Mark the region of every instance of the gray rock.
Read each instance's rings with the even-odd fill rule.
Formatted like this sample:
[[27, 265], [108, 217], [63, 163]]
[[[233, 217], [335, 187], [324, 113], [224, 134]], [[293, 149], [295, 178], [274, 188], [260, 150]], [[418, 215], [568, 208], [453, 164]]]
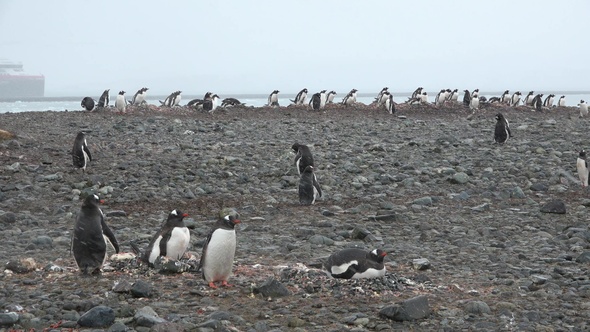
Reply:
[[130, 330], [125, 324], [119, 321], [118, 321], [109, 327], [108, 332], [125, 332]]
[[162, 323], [159, 323], [155, 325], [154, 325], [150, 328], [149, 332], [183, 332], [186, 330], [182, 324], [171, 322], [166, 322]]
[[553, 200], [543, 205], [540, 210], [543, 213], [566, 214], [566, 206], [564, 202], [560, 200]]
[[42, 248], [51, 248], [53, 243], [53, 241], [51, 237], [44, 235], [42, 235], [36, 238], [32, 241], [37, 247]]
[[590, 251], [586, 251], [576, 257], [575, 261], [578, 263], [584, 263], [582, 264], [589, 263], [590, 261]]
[[414, 200], [412, 203], [413, 204], [423, 206], [431, 206], [433, 203], [433, 201], [431, 197], [430, 196], [426, 196]]
[[425, 258], [418, 258], [420, 259], [415, 259], [412, 261], [412, 265], [415, 270], [425, 270], [430, 268], [431, 266], [431, 264], [429, 260]]
[[119, 280], [115, 282], [115, 284], [112, 289], [114, 293], [128, 293], [131, 291], [132, 285], [126, 280]]
[[7, 262], [5, 268], [12, 271], [16, 273], [22, 274], [34, 271], [37, 267], [37, 265], [34, 259], [32, 258], [20, 258], [22, 259], [15, 260], [11, 260]]
[[106, 217], [127, 217], [127, 213], [125, 211], [121, 210], [116, 210], [112, 211], [109, 211], [105, 213]]
[[381, 309], [379, 313], [380, 316], [391, 319], [397, 321], [409, 321], [426, 318], [430, 315], [430, 310], [427, 297], [423, 295], [415, 297], [396, 304], [387, 306]]
[[521, 198], [526, 198], [526, 196], [523, 190], [518, 186], [517, 185], [510, 193], [510, 197], [514, 198], [518, 198], [523, 199]]
[[0, 313], [0, 326], [11, 326], [18, 322], [19, 318], [19, 317], [18, 313], [14, 312], [8, 312], [6, 313]]
[[0, 223], [8, 224], [12, 224], [16, 222], [16, 214], [15, 214], [11, 212], [7, 212], [1, 215], [0, 216]]
[[282, 297], [291, 295], [291, 292], [281, 283], [275, 279], [271, 277], [271, 278], [267, 279], [264, 283], [257, 287], [253, 290], [255, 294], [260, 294], [265, 297], [272, 297], [270, 298]]
[[464, 184], [468, 182], [469, 181], [469, 177], [466, 173], [462, 172], [457, 172], [459, 173], [456, 173], [450, 177], [449, 181], [454, 184]]
[[157, 324], [165, 323], [167, 321], [164, 319], [159, 317], [157, 313], [149, 306], [145, 306], [136, 311], [134, 317], [134, 321], [138, 326], [151, 327]]
[[491, 310], [487, 304], [485, 302], [481, 301], [471, 301], [466, 304], [464, 309], [467, 314], [481, 315], [484, 314], [491, 314]]
[[366, 229], [361, 227], [356, 226], [351, 232], [350, 237], [352, 239], [358, 239], [362, 240], [371, 233], [371, 232]]
[[88, 311], [81, 316], [77, 322], [80, 326], [85, 327], [107, 327], [113, 324], [115, 320], [115, 314], [112, 308], [105, 306], [100, 305], [93, 308]]
[[153, 294], [153, 287], [149, 284], [141, 280], [139, 280], [133, 284], [130, 291], [133, 296], [137, 298], [141, 298], [143, 297], [148, 298], [152, 296]]
[[312, 236], [308, 238], [308, 242], [313, 244], [326, 245], [330, 245], [328, 246], [334, 245], [334, 240], [331, 239], [327, 237], [320, 235], [312, 235]]
[[536, 183], [530, 186], [530, 190], [534, 191], [545, 192], [549, 190], [549, 188], [546, 184], [542, 183]]

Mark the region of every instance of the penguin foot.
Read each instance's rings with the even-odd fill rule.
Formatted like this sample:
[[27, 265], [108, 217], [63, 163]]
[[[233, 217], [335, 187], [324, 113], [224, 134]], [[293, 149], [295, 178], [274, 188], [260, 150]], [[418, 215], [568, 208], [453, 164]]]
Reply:
[[217, 289], [218, 287], [213, 283], [215, 282], [209, 282], [209, 284], [208, 284], [210, 288]]
[[227, 287], [232, 287], [234, 286], [230, 284], [225, 280], [222, 281], [222, 286]]

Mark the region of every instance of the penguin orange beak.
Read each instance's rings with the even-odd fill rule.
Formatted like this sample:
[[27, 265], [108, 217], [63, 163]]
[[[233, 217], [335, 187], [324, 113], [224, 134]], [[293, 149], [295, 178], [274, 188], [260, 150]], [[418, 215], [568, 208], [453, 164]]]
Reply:
[[190, 215], [188, 213], [184, 213], [183, 212], [182, 217], [187, 217]]
[[235, 224], [237, 224], [241, 223], [241, 221], [237, 219], [233, 220], [234, 225]]
[[105, 202], [105, 200], [104, 199], [100, 199], [99, 202], [100, 204], [104, 204]]
[[381, 257], [384, 257], [388, 254], [386, 252], [382, 252], [381, 255]]

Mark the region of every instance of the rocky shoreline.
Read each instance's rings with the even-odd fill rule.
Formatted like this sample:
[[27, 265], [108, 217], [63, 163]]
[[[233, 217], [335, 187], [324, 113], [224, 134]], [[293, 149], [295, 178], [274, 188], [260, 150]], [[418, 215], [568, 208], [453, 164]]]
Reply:
[[[318, 113], [295, 107], [220, 109], [211, 114], [180, 109], [130, 109], [124, 114], [108, 112], [45, 112], [0, 114], [0, 128], [16, 134], [16, 138], [0, 141], [0, 216], [3, 269], [0, 273], [0, 331], [82, 329], [121, 331], [500, 331], [582, 331], [590, 329], [590, 231], [588, 227], [589, 193], [580, 187], [574, 170], [578, 149], [587, 148], [587, 119], [579, 119], [577, 108], [563, 108], [534, 112], [525, 107], [505, 108], [490, 105], [473, 115], [461, 106], [437, 108], [399, 104], [396, 116], [370, 107], [334, 107]], [[71, 230], [83, 196], [94, 191], [107, 201], [102, 207], [124, 253], [132, 240], [144, 247], [172, 209], [186, 211], [191, 231], [191, 252], [198, 257], [208, 231], [221, 208], [232, 207], [239, 211], [242, 224], [237, 228], [238, 242], [231, 288], [210, 289], [195, 272], [164, 273], [138, 265], [135, 259], [110, 260], [99, 277], [81, 277], [69, 250]], [[321, 268], [322, 260], [338, 249], [355, 246], [366, 249], [380, 248], [388, 252], [386, 278], [371, 280], [339, 280], [328, 277]], [[298, 205], [297, 178], [291, 147], [296, 141], [311, 147], [324, 196], [313, 206]], [[70, 152], [76, 132], [85, 131], [94, 159], [85, 173], [72, 167]], [[493, 144], [494, 115], [501, 111], [510, 122], [514, 137], [502, 146]], [[565, 213], [546, 213], [544, 207], [551, 202], [562, 202]]]

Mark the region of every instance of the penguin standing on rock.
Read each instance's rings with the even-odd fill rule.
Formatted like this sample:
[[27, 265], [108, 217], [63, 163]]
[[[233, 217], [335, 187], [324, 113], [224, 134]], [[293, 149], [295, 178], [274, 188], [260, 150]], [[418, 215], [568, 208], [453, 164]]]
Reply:
[[76, 137], [74, 143], [72, 151], [73, 163], [74, 167], [81, 168], [84, 173], [87, 166], [88, 166], [88, 162], [92, 161], [92, 157], [86, 141], [85, 135], [83, 132], [79, 132]]
[[131, 105], [136, 105], [134, 106], [140, 105], [145, 102], [146, 93], [149, 88], [147, 88], [143, 87], [136, 92], [131, 102]]
[[304, 171], [307, 166], [314, 166], [314, 159], [311, 151], [308, 146], [297, 143], [292, 144], [292, 149], [296, 154], [294, 161], [295, 166], [296, 166], [298, 174], [301, 175]]
[[542, 101], [543, 94], [538, 94], [534, 97], [532, 105], [537, 110], [535, 111], [540, 111], [542, 110], [543, 100]]
[[583, 100], [580, 100], [580, 103], [578, 104], [580, 112], [580, 117], [583, 117], [587, 115], [588, 113], [588, 107], [587, 103]]
[[581, 182], [582, 187], [584, 187], [584, 188], [588, 186], [589, 172], [588, 164], [586, 158], [586, 154], [584, 150], [581, 150], [577, 159], [577, 170], [579, 178]]
[[393, 95], [391, 93], [387, 92], [386, 92], [382, 95], [385, 96], [385, 100], [384, 104], [386, 109], [389, 113], [390, 114], [394, 114], [396, 110], [395, 108], [395, 104], [393, 99]]
[[338, 94], [335, 91], [331, 90], [331, 91], [327, 93], [326, 98], [326, 103], [329, 104], [333, 103], [334, 97]]
[[511, 99], [511, 95], [509, 94], [509, 90], [505, 90], [501, 97], [500, 98], [500, 103], [505, 104], [506, 104], [510, 105]]
[[113, 233], [104, 220], [104, 216], [98, 204], [104, 202], [96, 195], [88, 195], [84, 201], [80, 211], [77, 217], [73, 233], [72, 244], [71, 249], [78, 267], [83, 274], [94, 274], [99, 273], [107, 257], [107, 241], [111, 243], [117, 253], [119, 253], [119, 248], [118, 243]]
[[518, 106], [520, 102], [521, 94], [521, 92], [520, 91], [516, 91], [512, 96], [511, 98], [510, 105], [513, 107]]
[[157, 258], [160, 256], [165, 256], [178, 261], [184, 254], [188, 248], [190, 240], [190, 233], [183, 220], [183, 219], [189, 215], [178, 210], [174, 210], [169, 213], [166, 221], [159, 230], [152, 238], [146, 251], [141, 256], [142, 261], [152, 266]]
[[352, 89], [344, 98], [342, 102], [342, 104], [347, 106], [356, 103], [357, 95], [357, 89]]
[[86, 97], [81, 101], [81, 105], [85, 110], [90, 111], [91, 111], [94, 109], [95, 103], [94, 99], [93, 99], [90, 97]]
[[502, 113], [498, 113], [496, 116], [496, 120], [497, 120], [495, 128], [494, 137], [494, 141], [497, 143], [502, 144], [506, 142], [511, 136], [511, 132], [509, 127], [509, 123]]
[[465, 89], [464, 92], [463, 103], [464, 107], [469, 107], [471, 102], [471, 95], [469, 91], [470, 90]]
[[553, 107], [554, 99], [555, 95], [553, 94], [549, 94], [545, 99], [543, 102], [543, 106], [546, 107], [550, 108]]
[[311, 99], [310, 100], [310, 104], [312, 105], [312, 109], [315, 110], [319, 110], [321, 107], [321, 102], [322, 96], [321, 98], [321, 93], [317, 93], [313, 94]]
[[306, 89], [308, 88], [304, 88], [297, 94], [294, 100], [290, 100], [296, 105], [302, 105], [304, 104], [307, 97], [308, 90]]
[[279, 90], [275, 90], [269, 95], [268, 99], [268, 103], [267, 106], [276, 107], [280, 107], [278, 100], [278, 95], [280, 91]]
[[378, 94], [376, 98], [375, 97], [375, 102], [377, 102], [377, 105], [380, 106], [384, 104], [385, 103], [385, 99], [384, 95], [387, 91], [388, 93], [388, 87], [384, 87]]
[[376, 249], [369, 252], [356, 248], [347, 248], [334, 253], [327, 259], [325, 266], [326, 268], [334, 278], [350, 279], [369, 278], [376, 278], [385, 276], [386, 270], [383, 261], [387, 253], [380, 249]]
[[322, 191], [319, 183], [314, 172], [314, 166], [308, 165], [301, 174], [299, 184], [298, 190], [299, 196], [299, 201], [301, 205], [313, 205], [318, 197], [322, 197]]
[[102, 94], [99, 99], [97, 106], [97, 107], [101, 108], [108, 107], [109, 105], [109, 99], [110, 101], [109, 93], [110, 89], [106, 89]]
[[231, 211], [217, 220], [209, 234], [203, 247], [199, 268], [202, 272], [203, 278], [211, 288], [218, 288], [214, 283], [220, 281], [222, 286], [232, 286], [227, 282], [232, 270], [236, 247], [236, 238], [235, 225], [240, 223], [236, 211]]
[[120, 112], [125, 112], [126, 106], [127, 106], [127, 102], [125, 98], [125, 91], [120, 91], [116, 98], [115, 105], [116, 109]]
[[563, 95], [559, 98], [557, 106], [561, 107], [565, 107], [566, 105], [565, 99], [565, 95]]
[[534, 92], [535, 91], [530, 91], [527, 95], [523, 101], [523, 104], [526, 106], [533, 106]]

